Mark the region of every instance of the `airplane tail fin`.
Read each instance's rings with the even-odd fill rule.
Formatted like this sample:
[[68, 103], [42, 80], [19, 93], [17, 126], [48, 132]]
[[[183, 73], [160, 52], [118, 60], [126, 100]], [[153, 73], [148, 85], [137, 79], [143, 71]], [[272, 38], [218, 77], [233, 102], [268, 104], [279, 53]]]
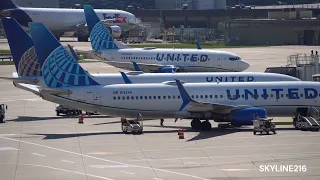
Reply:
[[1, 0], [0, 3], [0, 10], [13, 9], [17, 8], [18, 6], [11, 0]]
[[29, 24], [31, 34], [39, 60], [43, 60], [42, 71], [43, 76], [46, 84], [49, 88], [53, 88], [83, 86], [100, 85], [95, 81], [94, 81], [89, 73], [85, 71], [71, 55], [67, 51], [59, 42], [42, 23], [34, 22]]
[[92, 49], [96, 51], [115, 49], [119, 49], [119, 48], [113, 39], [111, 35], [107, 29], [97, 16], [92, 6], [88, 5], [83, 6], [87, 23], [90, 35], [91, 45], [92, 45]]
[[33, 42], [31, 38], [23, 28], [19, 25], [15, 19], [11, 18], [1, 18], [3, 25], [8, 41], [13, 58], [13, 59], [18, 75], [22, 77], [29, 76], [40, 76], [41, 74], [41, 67], [38, 61]]

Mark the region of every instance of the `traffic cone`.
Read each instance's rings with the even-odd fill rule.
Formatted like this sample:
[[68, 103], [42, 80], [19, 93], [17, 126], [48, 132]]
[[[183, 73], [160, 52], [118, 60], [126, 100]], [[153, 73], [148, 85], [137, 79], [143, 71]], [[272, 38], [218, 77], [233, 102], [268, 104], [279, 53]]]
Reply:
[[80, 114], [78, 118], [79, 121], [78, 122], [79, 124], [83, 124], [84, 117], [83, 114]]
[[184, 139], [184, 134], [183, 129], [179, 129], [178, 132], [179, 139]]

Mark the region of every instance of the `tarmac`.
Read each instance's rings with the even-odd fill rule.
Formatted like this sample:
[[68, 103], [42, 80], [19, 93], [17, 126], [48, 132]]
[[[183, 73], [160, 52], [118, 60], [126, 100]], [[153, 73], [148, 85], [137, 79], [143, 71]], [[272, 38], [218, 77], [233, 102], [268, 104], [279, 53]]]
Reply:
[[[165, 119], [164, 126], [160, 126], [160, 120], [144, 121], [144, 134], [125, 134], [121, 132], [120, 118], [101, 115], [85, 116], [83, 124], [78, 124], [78, 118], [65, 116], [58, 117], [55, 113], [55, 104], [43, 100], [32, 93], [16, 88], [8, 81], [0, 80], [0, 103], [8, 104], [8, 110], [6, 116], [6, 123], [0, 125], [0, 180], [102, 180], [195, 180], [265, 180], [269, 179], [278, 180], [320, 180], [320, 132], [301, 131], [296, 130], [290, 125], [277, 126], [277, 135], [253, 135], [251, 127], [247, 127], [235, 129], [218, 129], [214, 123], [211, 132], [201, 132], [190, 129], [190, 120], [178, 120], [175, 124], [173, 119]], [[237, 48], [225, 49], [237, 53], [252, 65], [248, 71], [263, 71], [268, 66], [285, 65], [287, 55], [298, 53], [308, 53], [317, 47], [303, 46], [283, 46], [279, 47]], [[100, 63], [82, 63], [83, 67], [91, 73], [118, 73], [119, 69]], [[0, 76], [10, 77], [15, 70], [13, 66], [0, 66]], [[177, 133], [180, 128], [184, 129], [184, 139], [178, 139]], [[285, 170], [280, 167], [293, 165], [293, 169]], [[286, 118], [275, 118], [279, 120], [290, 121], [291, 117]], [[0, 43], [0, 47], [6, 47], [5, 43]], [[86, 46], [90, 50], [90, 43]]]

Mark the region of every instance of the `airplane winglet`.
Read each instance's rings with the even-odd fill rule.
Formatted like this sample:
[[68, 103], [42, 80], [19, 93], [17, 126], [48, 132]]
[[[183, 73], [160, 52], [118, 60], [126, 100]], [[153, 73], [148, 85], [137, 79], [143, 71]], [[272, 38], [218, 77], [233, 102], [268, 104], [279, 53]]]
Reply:
[[77, 54], [69, 44], [67, 44], [70, 51], [70, 52], [75, 60], [78, 61], [80, 60], [79, 56]]
[[122, 76], [125, 83], [128, 84], [132, 84], [131, 80], [129, 79], [127, 75], [123, 72], [120, 72]]
[[180, 80], [175, 79], [177, 85], [182, 99], [183, 101], [183, 102], [179, 110], [180, 111], [186, 107], [184, 106], [186, 106], [192, 101], [193, 101], [192, 99], [182, 84]]
[[134, 68], [135, 71], [142, 71], [136, 62], [132, 61]]
[[197, 41], [196, 42], [197, 49], [201, 49], [200, 43]]

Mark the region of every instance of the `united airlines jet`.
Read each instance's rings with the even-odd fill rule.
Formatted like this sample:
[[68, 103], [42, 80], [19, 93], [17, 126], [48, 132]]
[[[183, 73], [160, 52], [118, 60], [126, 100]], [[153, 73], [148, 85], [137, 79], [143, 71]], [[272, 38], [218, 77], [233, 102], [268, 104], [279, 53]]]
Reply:
[[[0, 15], [14, 18], [23, 26], [27, 27], [29, 22], [40, 22], [44, 24], [54, 33], [56, 37], [60, 37], [64, 32], [78, 32], [78, 41], [88, 41], [89, 34], [87, 28], [86, 20], [82, 9], [51, 8], [38, 8], [20, 7], [15, 4], [12, 0], [0, 0]], [[121, 31], [127, 31], [138, 25], [141, 22], [133, 14], [125, 11], [112, 9], [100, 9], [96, 11], [99, 18], [104, 24], [109, 26], [109, 30], [113, 37], [117, 38], [121, 35]]]
[[[121, 74], [91, 74], [93, 79], [100, 84], [108, 85], [109, 84], [138, 83], [157, 83], [179, 79], [185, 82], [208, 82], [212, 83], [223, 82], [246, 82], [269, 81], [299, 81], [299, 79], [289, 76], [280, 74], [268, 73], [240, 72], [212, 73], [144, 73], [139, 70], [138, 72], [121, 72]], [[13, 57], [17, 73], [15, 73], [15, 78], [11, 79], [15, 82], [17, 87], [21, 87], [17, 83], [25, 83], [43, 86], [46, 84], [42, 84], [41, 70], [43, 62], [38, 59], [34, 46], [34, 44], [31, 38], [15, 20], [11, 18], [2, 18], [2, 21]], [[61, 45], [44, 25], [39, 25], [37, 29], [31, 29], [31, 33], [42, 35], [41, 41], [46, 38], [46, 42], [54, 42], [57, 44]], [[70, 46], [67, 47], [75, 63], [80, 59]], [[38, 49], [43, 55], [42, 59], [46, 59], [50, 54], [51, 52], [44, 49]], [[64, 67], [78, 67], [76, 65]], [[34, 40], [38, 43], [43, 43], [38, 41]], [[40, 46], [44, 48], [46, 46]]]
[[135, 61], [145, 72], [170, 72], [168, 73], [177, 72], [238, 72], [243, 71], [249, 68], [249, 64], [237, 55], [233, 53], [223, 51], [199, 49], [168, 49], [146, 48], [131, 48], [120, 44], [114, 41], [105, 27], [99, 19], [93, 9], [90, 5], [84, 5], [84, 9], [90, 35], [91, 44], [93, 50], [90, 54], [96, 59], [102, 59], [106, 63], [124, 69], [133, 70], [132, 61]]
[[[192, 119], [191, 124], [192, 127], [207, 130], [211, 129], [211, 124], [208, 120], [213, 120], [217, 122], [229, 122], [236, 126], [251, 125], [254, 117], [258, 116], [262, 118], [269, 116], [291, 116], [295, 115], [298, 109], [308, 109], [312, 107], [320, 109], [320, 84], [317, 82], [292, 81], [288, 82], [260, 82], [206, 83], [184, 83], [179, 80], [169, 82], [148, 84], [124, 84], [102, 85], [93, 79], [79, 64], [75, 64], [77, 71], [68, 71], [64, 66], [74, 62], [71, 56], [64, 47], [57, 43], [40, 41], [42, 35], [31, 33], [32, 37], [35, 41], [35, 46], [38, 57], [42, 56], [38, 48], [52, 51], [44, 63], [41, 69], [41, 73], [43, 74], [45, 87], [33, 87], [32, 90], [40, 95], [43, 99], [53, 102], [66, 105], [87, 111], [94, 111], [104, 114], [121, 117], [135, 117], [140, 113], [146, 118], [175, 118]], [[31, 29], [37, 30], [42, 25], [38, 23], [31, 23]]]

